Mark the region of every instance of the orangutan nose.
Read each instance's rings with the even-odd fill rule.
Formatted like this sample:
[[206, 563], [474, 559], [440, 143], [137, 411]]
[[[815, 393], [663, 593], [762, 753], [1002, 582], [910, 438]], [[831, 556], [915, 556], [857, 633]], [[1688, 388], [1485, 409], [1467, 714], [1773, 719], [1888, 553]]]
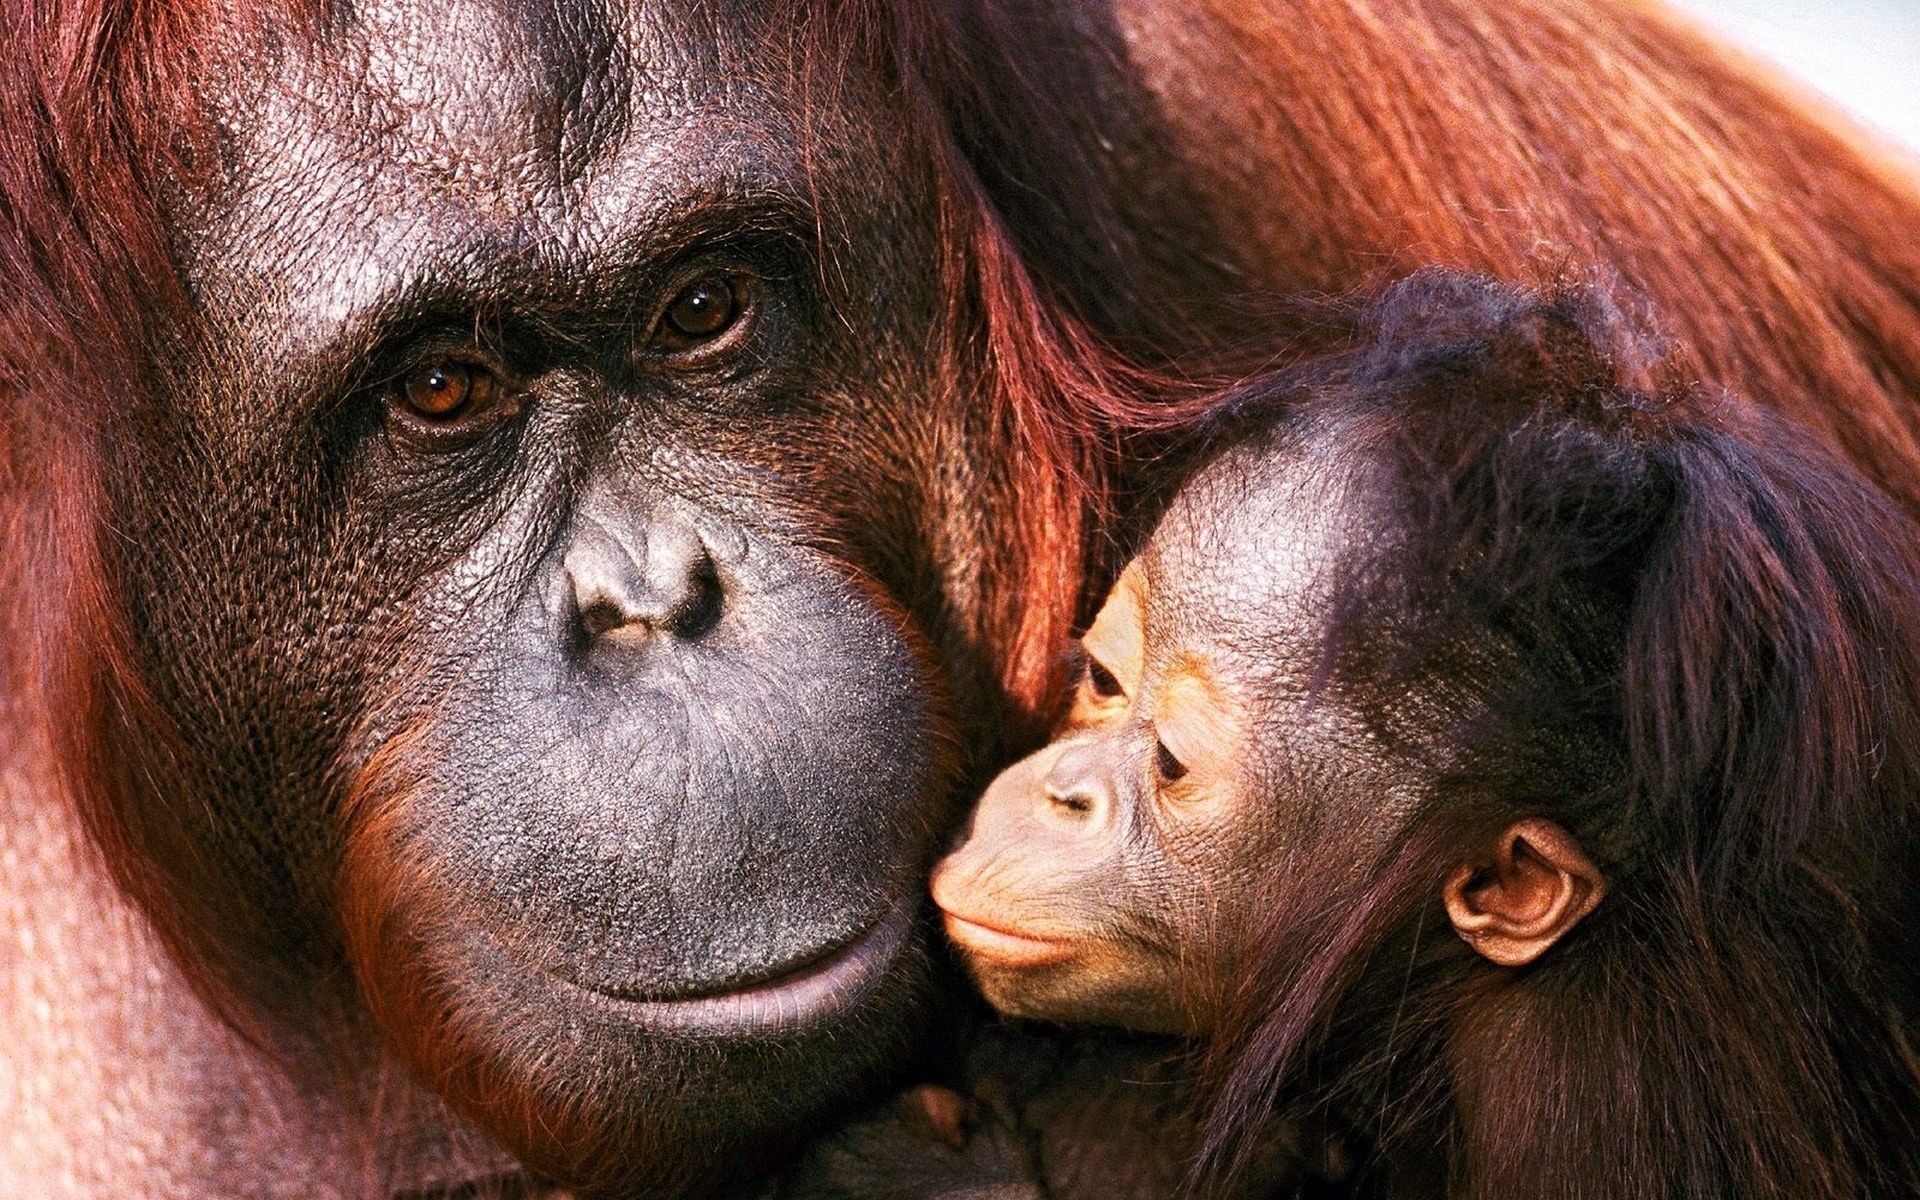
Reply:
[[564, 558], [578, 629], [585, 639], [666, 634], [692, 641], [711, 629], [721, 614], [722, 590], [713, 559], [699, 533], [675, 513], [659, 512], [624, 529], [592, 518], [585, 518]]
[[1053, 820], [1096, 828], [1103, 827], [1113, 807], [1113, 791], [1110, 773], [1106, 768], [1106, 761], [1098, 746], [1082, 741], [1069, 741], [1060, 752], [1044, 778], [1042, 810]]

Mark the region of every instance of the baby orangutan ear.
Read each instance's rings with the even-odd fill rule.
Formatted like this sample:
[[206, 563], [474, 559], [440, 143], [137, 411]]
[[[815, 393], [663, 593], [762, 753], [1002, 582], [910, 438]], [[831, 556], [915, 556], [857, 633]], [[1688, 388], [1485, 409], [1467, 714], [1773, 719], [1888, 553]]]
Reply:
[[1605, 895], [1605, 880], [1571, 835], [1555, 823], [1536, 818], [1518, 821], [1501, 832], [1490, 859], [1462, 863], [1448, 879], [1444, 892], [1445, 905], [1455, 931], [1483, 957], [1500, 966], [1517, 967], [1531, 963], [1589, 914]]

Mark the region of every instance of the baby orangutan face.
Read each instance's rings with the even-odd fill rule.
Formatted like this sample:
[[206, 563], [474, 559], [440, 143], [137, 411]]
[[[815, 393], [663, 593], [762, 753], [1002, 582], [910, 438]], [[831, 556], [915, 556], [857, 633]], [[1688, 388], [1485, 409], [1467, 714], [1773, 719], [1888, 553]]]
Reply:
[[[1323, 560], [1326, 523], [1301, 486], [1252, 486], [1268, 474], [1262, 461], [1229, 459], [1186, 487], [1144, 551], [1124, 571], [1082, 642], [1084, 662], [1068, 723], [1057, 741], [1006, 770], [988, 789], [962, 842], [937, 868], [931, 886], [953, 939], [990, 1002], [1008, 1014], [1181, 1033], [1205, 1031], [1208, 999], [1178, 982], [1227, 970], [1233, 931], [1285, 840], [1286, 824], [1268, 794], [1276, 769], [1262, 731], [1289, 701], [1278, 648], [1303, 636], [1308, 595]], [[1287, 764], [1303, 797], [1317, 772], [1301, 760]]]
[[[951, 937], [990, 1004], [1009, 1015], [1203, 1036], [1238, 979], [1253, 923], [1283, 915], [1313, 941], [1317, 922], [1333, 920], [1418, 804], [1422, 781], [1316, 682], [1332, 568], [1368, 530], [1344, 511], [1339, 474], [1300, 449], [1242, 449], [1224, 455], [1184, 486], [1141, 555], [1128, 565], [1083, 640], [1084, 664], [1068, 722], [1055, 742], [1004, 771], [986, 791], [960, 843], [936, 868], [931, 887]], [[1592, 908], [1600, 883], [1574, 844], [1547, 821], [1527, 820], [1464, 855], [1442, 901], [1459, 934], [1491, 961], [1522, 966]]]

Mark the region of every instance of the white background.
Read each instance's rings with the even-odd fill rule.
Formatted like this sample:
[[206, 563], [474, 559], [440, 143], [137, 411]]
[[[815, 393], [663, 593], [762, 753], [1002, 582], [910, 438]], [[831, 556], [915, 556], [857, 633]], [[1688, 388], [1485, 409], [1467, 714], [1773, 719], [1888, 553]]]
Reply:
[[1672, 0], [1679, 7], [1694, 14], [1750, 50], [1782, 66], [1856, 114], [1865, 123], [1920, 151], [1920, 0]]

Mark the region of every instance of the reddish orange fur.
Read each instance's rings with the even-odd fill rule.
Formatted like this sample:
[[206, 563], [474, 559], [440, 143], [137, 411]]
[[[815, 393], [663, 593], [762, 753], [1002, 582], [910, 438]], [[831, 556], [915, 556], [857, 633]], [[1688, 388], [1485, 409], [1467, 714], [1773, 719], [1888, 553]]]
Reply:
[[[1338, 441], [1351, 510], [1366, 532], [1329, 575], [1326, 639], [1315, 652], [1328, 690], [1363, 713], [1380, 747], [1410, 746], [1421, 777], [1403, 823], [1351, 883], [1301, 889], [1293, 866], [1264, 883], [1246, 972], [1221, 982], [1232, 997], [1207, 1055], [1215, 1090], [1207, 1145], [1216, 1166], [1245, 1151], [1283, 1100], [1347, 1121], [1391, 1195], [1874, 1197], [1912, 1194], [1920, 1175], [1920, 1068], [1911, 1041], [1920, 988], [1912, 930], [1920, 732], [1920, 532], [1909, 515], [1799, 425], [1672, 374], [1602, 289], [1578, 283], [1546, 296], [1432, 270], [1397, 285], [1356, 324], [1364, 349], [1250, 386], [1231, 400], [1230, 421], [1286, 405]], [[1546, 817], [1595, 858], [1608, 894], [1564, 941], [1518, 970], [1467, 949], [1440, 901], [1448, 880], [1522, 819]], [[1523, 649], [1494, 669], [1459, 650], [1505, 637]], [[1349, 852], [1332, 840], [1313, 854], [1345, 863]]]
[[194, 123], [189, 85], [194, 17], [186, 5], [47, 4], [16, 5], [0, 33], [0, 127], [13, 141], [0, 155], [0, 336], [0, 543], [10, 566], [0, 596], [12, 660], [0, 666], [0, 690], [12, 719], [7, 751], [44, 795], [72, 803], [122, 884], [147, 904], [164, 936], [181, 949], [202, 946], [192, 929], [199, 919], [170, 890], [148, 845], [112, 812], [130, 769], [119, 737], [133, 724], [166, 737], [144, 696], [101, 542], [100, 484], [127, 412], [148, 383], [150, 340], [185, 308], [152, 198], [153, 179], [171, 166], [169, 129]]
[[[1810, 422], [1909, 502], [1920, 500], [1920, 410], [1920, 178], [1913, 161], [1807, 105], [1666, 10], [1637, 0], [1206, 0], [1156, 8], [1145, 0], [1119, 0], [1079, 14], [1071, 29], [1025, 5], [982, 6], [943, 77], [949, 111], [1013, 217], [1020, 244], [1090, 317], [1157, 361], [1205, 361], [1233, 336], [1260, 362], [1313, 328], [1230, 300], [1246, 293], [1341, 294], [1433, 264], [1546, 285], [1567, 269], [1602, 264], [1655, 304], [1702, 374]], [[1111, 41], [1086, 50], [1088, 32]]]

